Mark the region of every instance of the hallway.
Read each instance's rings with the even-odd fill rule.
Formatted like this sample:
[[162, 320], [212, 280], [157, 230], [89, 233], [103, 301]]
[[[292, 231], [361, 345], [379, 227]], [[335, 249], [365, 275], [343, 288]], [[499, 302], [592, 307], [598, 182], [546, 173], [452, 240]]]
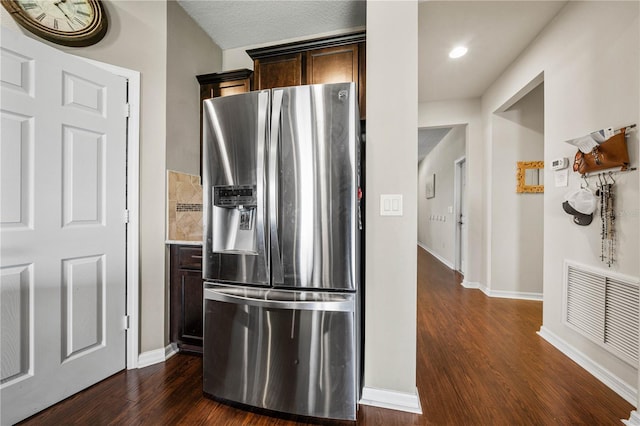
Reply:
[[[418, 292], [417, 381], [423, 412], [422, 416], [366, 406], [360, 406], [358, 425], [620, 425], [620, 419], [627, 419], [634, 408], [596, 379], [562, 354], [536, 334], [542, 322], [542, 302], [489, 298], [478, 290], [465, 289], [459, 285], [461, 277], [418, 247]], [[27, 425], [72, 424], [157, 425], [164, 424], [257, 425], [348, 424], [352, 423], [321, 422], [307, 423], [274, 418], [241, 410], [214, 402], [202, 396], [201, 357], [178, 354], [163, 364], [119, 373], [22, 423]]]
[[620, 397], [536, 334], [542, 324], [542, 302], [494, 298], [489, 298], [479, 290], [466, 289], [459, 285], [460, 277], [423, 250], [418, 247], [418, 386], [424, 415], [423, 424], [564, 425], [594, 425], [621, 424], [619, 419], [628, 419], [633, 407]]

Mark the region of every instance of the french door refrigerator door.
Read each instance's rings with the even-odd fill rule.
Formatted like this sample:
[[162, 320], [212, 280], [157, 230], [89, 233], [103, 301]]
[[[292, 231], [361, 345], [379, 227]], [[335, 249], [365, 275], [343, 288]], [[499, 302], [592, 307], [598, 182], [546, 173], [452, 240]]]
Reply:
[[357, 220], [358, 206], [359, 116], [354, 83], [301, 86], [273, 90], [269, 162], [270, 190], [270, 225], [273, 287], [323, 289], [351, 291], [356, 290], [359, 277], [359, 233]]
[[355, 420], [357, 405], [355, 314], [355, 294], [273, 290], [245, 287], [227, 287], [208, 284], [204, 291], [205, 307], [203, 366], [203, 389], [206, 394], [220, 399], [291, 414], [327, 418]]
[[270, 281], [266, 187], [266, 153], [270, 91], [261, 91], [205, 100], [203, 106], [203, 202], [204, 206], [203, 279], [223, 282], [269, 286]]

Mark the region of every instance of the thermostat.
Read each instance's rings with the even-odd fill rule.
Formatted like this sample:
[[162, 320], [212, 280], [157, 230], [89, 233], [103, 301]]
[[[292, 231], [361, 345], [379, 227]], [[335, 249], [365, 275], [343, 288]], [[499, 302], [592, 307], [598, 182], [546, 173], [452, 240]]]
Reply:
[[567, 168], [569, 164], [569, 158], [565, 157], [563, 158], [556, 159], [551, 162], [551, 166], [552, 170], [559, 170]]

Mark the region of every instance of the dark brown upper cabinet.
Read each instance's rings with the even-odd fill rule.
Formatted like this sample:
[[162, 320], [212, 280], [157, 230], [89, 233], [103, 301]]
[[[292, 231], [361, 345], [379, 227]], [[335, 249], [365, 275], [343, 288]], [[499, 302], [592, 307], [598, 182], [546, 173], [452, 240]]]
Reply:
[[[200, 158], [202, 162], [202, 143], [203, 106], [202, 102], [206, 99], [231, 95], [248, 92], [252, 90], [252, 80], [253, 70], [245, 69], [200, 75], [196, 76], [200, 86]], [[200, 173], [202, 176], [202, 163], [200, 165]]]
[[247, 54], [254, 60], [253, 89], [258, 90], [298, 85], [347, 82], [355, 82], [358, 91], [361, 120], [366, 119], [365, 78], [366, 66], [365, 61], [366, 43], [366, 32], [355, 33], [303, 41], [255, 49], [247, 50]]
[[307, 84], [317, 84], [332, 83], [353, 82], [358, 83], [359, 79], [359, 69], [358, 44], [318, 49], [306, 52], [306, 58]]
[[251, 81], [252, 71], [247, 69], [200, 75], [196, 76], [200, 86], [200, 94], [201, 100], [247, 92], [251, 90]]
[[254, 60], [254, 84], [256, 90], [270, 89], [272, 88], [294, 86], [302, 85], [302, 53], [295, 53], [297, 54], [283, 55], [263, 58]]

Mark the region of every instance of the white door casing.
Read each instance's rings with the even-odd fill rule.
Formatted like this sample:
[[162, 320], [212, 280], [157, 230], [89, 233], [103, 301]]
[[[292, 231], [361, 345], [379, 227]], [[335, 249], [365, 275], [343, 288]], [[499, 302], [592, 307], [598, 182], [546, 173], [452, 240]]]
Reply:
[[467, 214], [466, 191], [466, 159], [463, 157], [456, 160], [454, 164], [454, 216], [456, 221], [455, 236], [455, 269], [464, 274], [467, 269], [467, 260], [466, 256], [467, 252]]
[[123, 217], [126, 205], [126, 80], [41, 43], [3, 28], [1, 50], [1, 79], [0, 228], [1, 378], [0, 386], [1, 424], [15, 423], [125, 368], [126, 225]]

